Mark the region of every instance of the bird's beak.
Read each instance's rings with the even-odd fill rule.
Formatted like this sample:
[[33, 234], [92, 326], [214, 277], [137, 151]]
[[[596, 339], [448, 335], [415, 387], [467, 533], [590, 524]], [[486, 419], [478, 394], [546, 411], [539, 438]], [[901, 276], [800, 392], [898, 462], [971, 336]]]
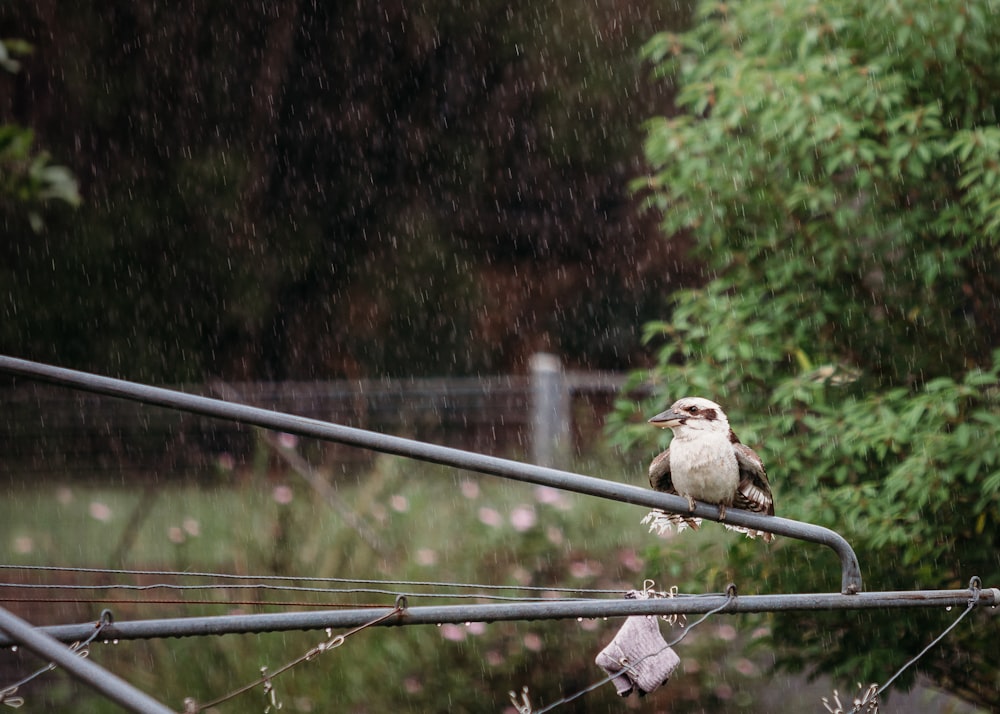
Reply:
[[649, 419], [648, 423], [660, 428], [672, 428], [683, 423], [688, 416], [673, 410], [667, 410]]

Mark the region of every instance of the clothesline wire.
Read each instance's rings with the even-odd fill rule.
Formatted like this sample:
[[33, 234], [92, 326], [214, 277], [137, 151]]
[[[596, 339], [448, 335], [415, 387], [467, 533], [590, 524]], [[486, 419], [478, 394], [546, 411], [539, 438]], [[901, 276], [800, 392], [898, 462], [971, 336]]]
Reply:
[[[599, 598], [549, 597], [531, 597], [477, 593], [420, 592], [366, 588], [328, 588], [269, 584], [261, 583], [196, 585], [164, 583], [141, 585], [116, 583], [108, 584], [32, 584], [0, 582], [0, 589], [18, 589], [63, 591], [106, 590], [137, 591], [142, 592], [159, 590], [182, 591], [226, 591], [259, 590], [277, 592], [317, 593], [326, 595], [369, 594], [394, 596], [401, 595], [418, 598], [478, 599], [521, 602], [526, 601], [564, 601], [593, 600]], [[623, 591], [610, 591], [619, 595]]]
[[[463, 599], [508, 602], [564, 602], [600, 600], [607, 596], [620, 597], [625, 589], [601, 589], [558, 586], [516, 585], [453, 582], [436, 580], [370, 579], [335, 577], [273, 575], [244, 575], [203, 571], [144, 570], [61, 566], [0, 564], [0, 571], [55, 572], [123, 577], [209, 578], [220, 581], [251, 580], [255, 582], [198, 584], [166, 583], [134, 584], [128, 583], [80, 584], [0, 582], [0, 591], [32, 590], [57, 592], [64, 591], [138, 592], [165, 591], [183, 592], [214, 591], [256, 591], [321, 594], [326, 596], [371, 595], [395, 597], [402, 595], [414, 599], [437, 598], [459, 600]], [[355, 585], [360, 587], [325, 587], [289, 584], [304, 583]], [[676, 593], [676, 597], [689, 598], [703, 597], [714, 593], [690, 594]], [[80, 598], [73, 601], [88, 602], [115, 602], [111, 600]], [[477, 592], [447, 592], [440, 589], [468, 590], [473, 588]], [[370, 587], [365, 585], [400, 586], [405, 589]], [[437, 588], [437, 591], [418, 591], [411, 588]], [[351, 604], [330, 604], [329, 607], [345, 607]], [[0, 597], [0, 601], [12, 601], [15, 597]], [[544, 593], [544, 595], [527, 595], [523, 593]], [[258, 604], [272, 604], [262, 599]], [[502, 592], [522, 593], [508, 595]], [[316, 603], [303, 603], [312, 607]]]
[[958, 616], [954, 622], [950, 625], [916, 655], [908, 661], [891, 677], [878, 689], [877, 695], [880, 695], [889, 688], [894, 681], [907, 669], [919, 660], [942, 640], [975, 608], [979, 601], [981, 585], [978, 577], [974, 577], [970, 583], [970, 588], [973, 592], [965, 610]]
[[[146, 576], [188, 578], [212, 578], [218, 580], [254, 580], [266, 583], [280, 581], [324, 583], [416, 587], [440, 587], [461, 589], [502, 590], [554, 593], [576, 593], [592, 595], [622, 595], [622, 589], [600, 589], [553, 586], [514, 585], [436, 581], [349, 578], [335, 577], [268, 575], [245, 575], [199, 571], [178, 571], [93, 568], [61, 566], [0, 564], [0, 570], [21, 570], [25, 571], [82, 573], [119, 576]], [[291, 589], [296, 586], [278, 587], [261, 584], [255, 584], [250, 587], [284, 589]], [[385, 594], [400, 594], [396, 591], [385, 590]], [[207, 587], [226, 587], [219, 584]], [[701, 595], [678, 595], [696, 597]], [[98, 587], [111, 587], [109, 584]], [[329, 592], [329, 589], [316, 589]]]
[[317, 646], [312, 648], [304, 654], [283, 665], [273, 672], [269, 672], [267, 667], [261, 667], [261, 677], [246, 685], [240, 687], [206, 704], [199, 704], [192, 699], [185, 700], [185, 714], [189, 712], [193, 714], [211, 709], [262, 684], [265, 688], [265, 694], [270, 694], [270, 700], [273, 706], [265, 707], [265, 713], [273, 708], [281, 709], [274, 695], [272, 680], [285, 672], [298, 665], [311, 660], [323, 652], [340, 647], [348, 637], [395, 616], [404, 611], [407, 603], [405, 597], [398, 597], [392, 610], [344, 633], [334, 636], [329, 632], [329, 639]]

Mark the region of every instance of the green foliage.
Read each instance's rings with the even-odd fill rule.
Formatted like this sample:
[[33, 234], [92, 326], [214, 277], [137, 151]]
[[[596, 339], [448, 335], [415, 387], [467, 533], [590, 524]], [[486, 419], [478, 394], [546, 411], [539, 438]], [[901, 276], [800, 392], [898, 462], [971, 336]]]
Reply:
[[[664, 210], [664, 228], [669, 234], [692, 230], [705, 257], [719, 273], [740, 267], [740, 290], [751, 281], [763, 292], [746, 298], [765, 305], [786, 286], [803, 287], [799, 304], [776, 306], [786, 321], [803, 321], [813, 335], [822, 327], [837, 353], [875, 352], [880, 356], [872, 375], [899, 382], [905, 374], [963, 369], [968, 352], [982, 360], [998, 331], [992, 308], [976, 308], [968, 294], [976, 279], [995, 275], [1000, 192], [995, 99], [990, 89], [1000, 83], [994, 47], [1000, 33], [992, 22], [956, 22], [951, 2], [888, 11], [882, 4], [806, 3], [789, 6], [760, 2], [712, 10], [689, 36], [659, 35], [647, 46], [647, 55], [681, 79], [678, 102], [689, 113], [651, 122], [645, 151], [654, 168], [652, 202]], [[912, 24], [932, 34], [919, 40], [895, 27]], [[928, 342], [963, 346], [943, 353], [922, 349]], [[978, 332], [960, 318], [980, 318]]]
[[[59, 201], [74, 207], [81, 203], [76, 181], [69, 169], [52, 163], [49, 153], [33, 149], [34, 132], [27, 128], [14, 124], [0, 124], [0, 211], [26, 215], [33, 230], [37, 233], [43, 229], [42, 207], [48, 202]], [[20, 70], [20, 64], [13, 55], [25, 55], [31, 53], [31, 46], [22, 40], [10, 39], [0, 40], [0, 69], [13, 73]]]
[[[833, 527], [847, 535], [859, 553], [868, 589], [963, 587], [974, 573], [994, 585], [1000, 578], [995, 556], [1000, 530], [1000, 350], [997, 296], [1000, 292], [1000, 125], [1000, 26], [983, 5], [908, 1], [874, 4], [855, 0], [796, 3], [762, 1], [702, 4], [697, 26], [687, 34], [658, 34], [644, 50], [659, 72], [678, 82], [681, 115], [649, 122], [646, 152], [654, 173], [638, 185], [662, 214], [665, 234], [691, 234], [710, 271], [705, 287], [677, 293], [671, 319], [646, 326], [646, 340], [657, 348], [657, 367], [649, 373], [656, 397], [638, 408], [646, 416], [685, 392], [713, 397], [724, 403], [742, 440], [759, 446], [777, 493], [777, 513]], [[873, 619], [855, 616], [777, 617], [776, 638], [783, 664], [831, 672], [847, 681], [882, 681], [936, 634], [941, 614], [881, 614]], [[972, 701], [998, 707], [996, 670], [988, 665], [993, 624], [989, 634], [960, 631], [916, 668]], [[801, 567], [811, 550], [783, 542], [767, 558], [758, 575], [785, 592], [837, 589], [837, 565]], [[620, 444], [649, 443], [653, 435], [633, 421], [637, 405], [624, 401], [612, 430]]]
[[33, 51], [31, 45], [23, 40], [15, 38], [8, 38], [6, 39], [0, 39], [0, 68], [10, 73], [15, 73], [19, 71], [21, 67], [20, 62], [14, 57], [18, 55], [28, 55]]

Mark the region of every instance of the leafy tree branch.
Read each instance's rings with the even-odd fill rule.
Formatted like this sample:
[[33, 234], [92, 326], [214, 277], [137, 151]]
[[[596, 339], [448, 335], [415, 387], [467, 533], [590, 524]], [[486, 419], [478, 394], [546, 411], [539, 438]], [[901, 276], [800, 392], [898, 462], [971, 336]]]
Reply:
[[[662, 215], [666, 236], [691, 235], [710, 270], [702, 288], [677, 293], [670, 318], [646, 326], [646, 340], [657, 347], [657, 367], [644, 376], [656, 385], [655, 402], [641, 406], [647, 415], [686, 392], [717, 398], [768, 463], [781, 514], [820, 523], [844, 532], [857, 548], [871, 589], [961, 587], [975, 573], [991, 584], [1000, 580], [996, 557], [1000, 519], [1000, 323], [997, 318], [1000, 227], [999, 25], [983, 5], [909, 0], [882, 4], [853, 0], [795, 3], [758, 0], [740, 3], [702, 3], [695, 28], [683, 34], [657, 34], [644, 49], [659, 74], [677, 83], [680, 115], [649, 121], [645, 149], [652, 173], [635, 185]], [[908, 614], [860, 620], [837, 615], [784, 616], [776, 621], [775, 640], [782, 665], [830, 672], [849, 681], [876, 681], [915, 651], [941, 614]], [[923, 671], [940, 685], [991, 709], [999, 706], [997, 673], [988, 661], [996, 624], [986, 623], [922, 663]], [[830, 590], [835, 572], [801, 565], [811, 555], [796, 544], [786, 542], [767, 555], [736, 549], [732, 557], [772, 590], [789, 591]], [[650, 431], [636, 423], [634, 404], [623, 402], [612, 430], [620, 444], [652, 443]]]

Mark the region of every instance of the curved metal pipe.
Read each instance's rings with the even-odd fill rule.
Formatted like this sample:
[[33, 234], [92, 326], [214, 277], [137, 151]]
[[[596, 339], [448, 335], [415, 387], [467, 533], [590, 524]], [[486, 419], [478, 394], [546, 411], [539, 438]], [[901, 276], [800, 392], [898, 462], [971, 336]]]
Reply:
[[[687, 499], [626, 484], [423, 442], [244, 405], [38, 363], [0, 355], [0, 371], [86, 391], [233, 421], [318, 439], [341, 443], [433, 463], [657, 509], [671, 513], [689, 514]], [[725, 522], [827, 546], [836, 551], [841, 563], [841, 593], [858, 594], [862, 589], [860, 567], [852, 547], [840, 534], [824, 527], [784, 518], [762, 515], [736, 509], [727, 509]], [[692, 515], [710, 520], [719, 521], [719, 508], [698, 503]]]

